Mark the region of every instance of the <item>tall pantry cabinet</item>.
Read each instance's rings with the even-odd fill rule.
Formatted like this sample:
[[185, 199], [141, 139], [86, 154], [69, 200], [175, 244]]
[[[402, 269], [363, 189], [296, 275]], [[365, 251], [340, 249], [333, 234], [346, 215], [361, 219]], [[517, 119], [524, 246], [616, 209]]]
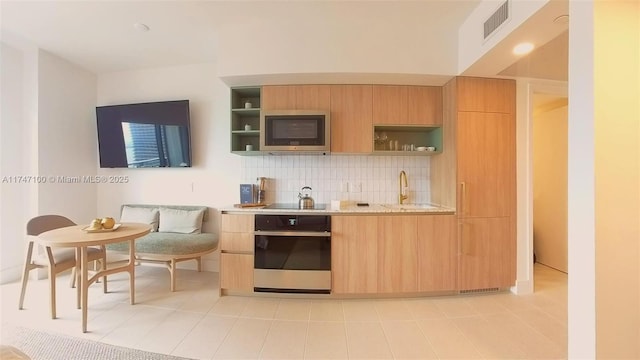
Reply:
[[[516, 177], [515, 114], [515, 82], [511, 80], [458, 77], [446, 84], [443, 93], [445, 126], [449, 131], [443, 135], [455, 140], [455, 150], [442, 154], [431, 166], [443, 172], [433, 185], [444, 190], [437, 201], [444, 205], [455, 206], [458, 219], [457, 237], [458, 241], [458, 289], [462, 291], [469, 290], [485, 290], [509, 287], [515, 285], [516, 267]], [[444, 185], [448, 179], [455, 179], [455, 189]]]

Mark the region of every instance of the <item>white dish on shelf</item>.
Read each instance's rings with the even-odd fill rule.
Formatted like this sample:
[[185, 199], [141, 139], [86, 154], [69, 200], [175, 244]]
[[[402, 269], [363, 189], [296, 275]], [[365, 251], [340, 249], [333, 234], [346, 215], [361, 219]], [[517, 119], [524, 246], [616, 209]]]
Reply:
[[111, 232], [116, 230], [123, 224], [117, 223], [110, 229], [106, 229], [102, 228], [98, 229], [92, 229], [88, 226], [82, 229], [84, 231], [88, 233], [94, 233], [107, 232]]
[[416, 147], [416, 150], [419, 151], [427, 151], [427, 147], [423, 146], [418, 146], [420, 147]]

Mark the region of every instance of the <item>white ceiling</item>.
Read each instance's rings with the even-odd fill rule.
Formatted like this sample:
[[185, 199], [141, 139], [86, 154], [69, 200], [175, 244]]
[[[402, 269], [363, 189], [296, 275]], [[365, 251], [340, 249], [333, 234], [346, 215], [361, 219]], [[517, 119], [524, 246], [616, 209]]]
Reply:
[[535, 50], [527, 56], [519, 60], [515, 63], [498, 74], [505, 76], [517, 76], [553, 80], [564, 81], [568, 81], [568, 30], [567, 30], [552, 40]]
[[[369, 24], [374, 18], [382, 30], [387, 23], [397, 24], [399, 18], [411, 19], [411, 26], [416, 26], [416, 13], [425, 20], [418, 23], [421, 28], [415, 31], [450, 38], [450, 42], [457, 42], [457, 27], [481, 0], [463, 0], [395, 1], [391, 2], [369, 1], [352, 2], [344, 1], [166, 1], [13, 1], [1, 0], [0, 5], [0, 20], [2, 34], [25, 39], [50, 52], [96, 73], [216, 61], [218, 40], [220, 36], [233, 39], [233, 30], [256, 19], [277, 24], [296, 19], [313, 18], [321, 15], [328, 19], [324, 23], [334, 29], [349, 28], [344, 25], [364, 18]], [[140, 32], [134, 28], [133, 23], [144, 23], [152, 29], [147, 32]], [[381, 30], [370, 27], [371, 32]]]

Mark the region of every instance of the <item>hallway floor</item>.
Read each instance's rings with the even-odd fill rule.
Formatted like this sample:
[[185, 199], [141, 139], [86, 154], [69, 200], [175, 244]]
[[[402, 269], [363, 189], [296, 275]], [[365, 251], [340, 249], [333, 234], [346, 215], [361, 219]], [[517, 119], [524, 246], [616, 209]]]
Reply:
[[68, 288], [68, 276], [58, 278], [58, 319], [49, 318], [48, 280], [31, 280], [28, 286], [24, 310], [18, 311], [19, 283], [0, 286], [1, 325], [18, 325], [148, 351], [198, 359], [495, 359], [558, 359], [567, 358], [567, 275], [542, 265], [535, 264], [535, 291], [533, 295], [517, 296], [506, 292], [490, 294], [371, 300], [336, 300], [257, 298], [218, 295], [218, 273], [178, 270], [178, 292], [169, 292], [169, 273], [163, 268], [146, 266], [136, 267], [136, 305], [129, 305], [128, 277], [121, 274], [110, 277], [108, 295], [101, 292], [101, 284], [93, 284], [89, 296], [88, 333], [81, 333], [81, 312], [76, 309], [76, 290]]

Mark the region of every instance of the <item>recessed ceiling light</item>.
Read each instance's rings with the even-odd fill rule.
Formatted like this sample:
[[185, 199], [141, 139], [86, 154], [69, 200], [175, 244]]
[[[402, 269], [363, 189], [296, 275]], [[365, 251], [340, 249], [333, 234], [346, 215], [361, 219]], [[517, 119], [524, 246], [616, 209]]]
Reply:
[[137, 30], [142, 32], [146, 32], [150, 30], [149, 26], [145, 24], [141, 23], [136, 23], [132, 26]]
[[553, 20], [554, 23], [563, 24], [567, 24], [569, 21], [569, 15], [564, 14], [557, 17]]
[[516, 55], [522, 55], [527, 54], [533, 50], [534, 49], [534, 45], [533, 44], [528, 42], [523, 42], [525, 43], [520, 43], [513, 48], [513, 53]]

